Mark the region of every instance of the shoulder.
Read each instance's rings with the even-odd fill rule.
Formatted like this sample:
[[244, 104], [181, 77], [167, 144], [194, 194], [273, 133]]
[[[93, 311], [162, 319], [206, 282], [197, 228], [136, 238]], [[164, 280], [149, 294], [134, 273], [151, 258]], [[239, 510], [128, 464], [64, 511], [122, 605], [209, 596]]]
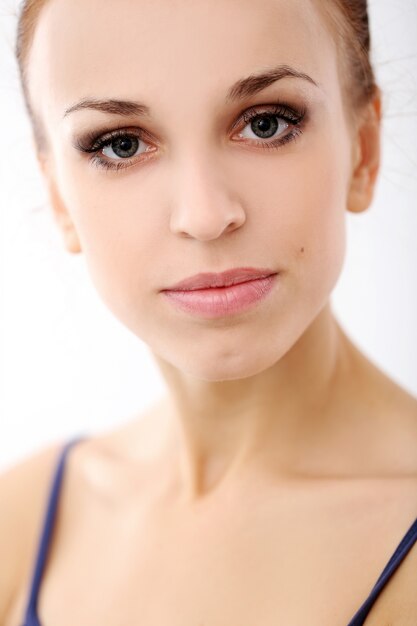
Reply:
[[[355, 382], [352, 388], [358, 411], [366, 416], [364, 423], [368, 429], [368, 434], [373, 436], [372, 447], [378, 457], [378, 464], [381, 469], [381, 474], [401, 477], [406, 476], [417, 476], [417, 397], [409, 390], [361, 352], [354, 344], [350, 343], [353, 356], [351, 363], [352, 378]], [[361, 430], [359, 435], [363, 438], [365, 430]]]
[[416, 592], [417, 576], [417, 535], [415, 535], [415, 542], [395, 573], [388, 582], [385, 589], [378, 598], [370, 614], [366, 624], [370, 626], [388, 626], [391, 624], [401, 624], [401, 626], [414, 626], [417, 622], [417, 596]]
[[[417, 596], [416, 592], [417, 584], [417, 535], [415, 542], [410, 552], [405, 558], [404, 562], [397, 572], [397, 576], [392, 578], [392, 591], [387, 609], [391, 618], [396, 618], [401, 624], [413, 626], [417, 621]], [[407, 623], [405, 617], [409, 620]]]
[[[0, 624], [7, 624], [9, 618], [15, 614], [21, 615], [22, 603], [26, 597], [27, 585], [30, 579], [53, 477], [67, 440], [61, 440], [50, 444], [22, 459], [0, 473]], [[71, 518], [80, 510], [79, 503], [91, 507], [99, 500], [123, 496], [125, 492], [126, 476], [126, 469], [137, 468], [145, 457], [145, 439], [148, 444], [150, 439], [144, 436], [147, 431], [144, 421], [135, 419], [121, 427], [103, 434], [89, 437], [79, 442], [72, 448], [65, 465], [63, 492], [65, 497], [60, 496], [60, 504], [63, 508], [62, 518]], [[141, 441], [141, 446], [131, 447], [132, 439]], [[131, 473], [138, 480], [135, 471]]]
[[36, 545], [49, 488], [51, 477], [64, 442], [54, 442], [37, 451], [26, 458], [15, 463], [0, 474], [0, 552], [2, 565], [7, 564], [7, 567], [0, 567], [0, 623], [4, 623], [5, 618], [10, 608], [28, 559], [32, 556]]

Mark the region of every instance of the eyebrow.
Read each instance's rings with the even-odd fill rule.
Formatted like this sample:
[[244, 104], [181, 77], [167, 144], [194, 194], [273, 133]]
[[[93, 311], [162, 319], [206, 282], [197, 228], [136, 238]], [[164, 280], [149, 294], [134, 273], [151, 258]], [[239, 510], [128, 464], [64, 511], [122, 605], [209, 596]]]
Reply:
[[85, 98], [77, 103], [66, 109], [63, 116], [64, 118], [73, 112], [86, 109], [91, 109], [107, 113], [124, 116], [137, 115], [142, 115], [146, 116], [150, 114], [150, 109], [146, 105], [136, 102], [113, 99], [103, 100], [91, 98]]
[[[242, 100], [259, 92], [275, 82], [285, 78], [296, 78], [305, 80], [319, 87], [318, 83], [308, 75], [293, 68], [287, 65], [280, 65], [265, 72], [254, 74], [239, 80], [232, 85], [227, 93], [226, 102], [233, 102]], [[78, 110], [92, 109], [106, 113], [124, 116], [136, 115], [143, 116], [150, 116], [150, 108], [146, 105], [142, 103], [131, 101], [112, 99], [108, 99], [104, 100], [92, 98], [85, 98], [65, 110], [63, 118]]]
[[264, 89], [275, 82], [285, 78], [298, 78], [308, 81], [318, 87], [318, 83], [308, 75], [289, 66], [285, 65], [280, 65], [265, 72], [256, 74], [252, 74], [245, 78], [238, 80], [230, 89], [227, 94], [226, 101], [233, 101], [240, 100], [253, 95]]

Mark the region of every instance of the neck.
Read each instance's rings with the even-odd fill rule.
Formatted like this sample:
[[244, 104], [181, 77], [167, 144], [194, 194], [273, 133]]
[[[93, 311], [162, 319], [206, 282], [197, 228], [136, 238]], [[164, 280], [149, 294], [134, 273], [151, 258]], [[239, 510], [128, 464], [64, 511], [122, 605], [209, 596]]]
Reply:
[[194, 500], [217, 488], [227, 479], [241, 475], [249, 466], [283, 475], [317, 473], [317, 463], [318, 449], [335, 427], [335, 422], [344, 413], [341, 409], [352, 391], [347, 384], [353, 349], [331, 312], [330, 306], [326, 306], [292, 348], [271, 367], [253, 376], [235, 380], [207, 381], [191, 377], [160, 358], [155, 356], [169, 389], [170, 434], [169, 441], [177, 469], [181, 493], [186, 500]]

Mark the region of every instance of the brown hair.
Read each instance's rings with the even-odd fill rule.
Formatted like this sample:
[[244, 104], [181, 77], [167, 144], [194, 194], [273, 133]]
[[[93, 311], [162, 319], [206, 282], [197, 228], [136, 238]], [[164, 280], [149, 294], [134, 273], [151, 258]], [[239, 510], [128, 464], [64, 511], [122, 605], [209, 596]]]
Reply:
[[[370, 57], [371, 51], [371, 42], [367, 0], [315, 0], [317, 7], [323, 11], [329, 22], [338, 50], [342, 50], [338, 60], [346, 110], [349, 119], [354, 122], [359, 116], [365, 105], [370, 102], [378, 89]], [[37, 147], [40, 151], [46, 151], [46, 137], [41, 123], [31, 105], [29, 95], [27, 75], [27, 59], [40, 11], [48, 0], [23, 0], [19, 13], [15, 52], [17, 60], [25, 104], [31, 120]]]
[[371, 60], [371, 38], [367, 0], [328, 0], [324, 2], [318, 0], [331, 28], [337, 47], [341, 52], [338, 56], [339, 69], [348, 117], [353, 121], [359, 118], [362, 110], [374, 97], [379, 90]]

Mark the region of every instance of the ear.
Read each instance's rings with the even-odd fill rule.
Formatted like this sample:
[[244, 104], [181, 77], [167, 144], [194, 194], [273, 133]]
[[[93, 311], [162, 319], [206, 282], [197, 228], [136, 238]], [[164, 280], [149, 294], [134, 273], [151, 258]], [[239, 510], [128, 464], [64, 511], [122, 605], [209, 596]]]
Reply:
[[37, 159], [46, 185], [49, 201], [53, 216], [62, 234], [63, 238], [64, 244], [68, 252], [76, 254], [81, 252], [81, 245], [75, 225], [61, 196], [51, 167], [47, 157], [41, 153], [37, 153]]
[[352, 174], [348, 193], [347, 210], [353, 213], [364, 212], [370, 205], [374, 196], [375, 185], [380, 165], [381, 149], [381, 112], [382, 106], [380, 89], [377, 88], [376, 94], [360, 116], [353, 138], [352, 163]]

